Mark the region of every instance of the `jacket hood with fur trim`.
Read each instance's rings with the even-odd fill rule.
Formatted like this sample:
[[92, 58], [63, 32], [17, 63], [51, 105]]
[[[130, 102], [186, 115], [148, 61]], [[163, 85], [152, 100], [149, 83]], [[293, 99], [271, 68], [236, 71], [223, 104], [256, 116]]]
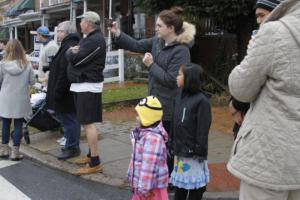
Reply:
[[177, 36], [176, 41], [177, 42], [181, 44], [188, 44], [193, 43], [196, 32], [196, 28], [195, 25], [192, 24], [187, 22], [183, 22], [183, 28], [182, 26], [183, 32]]

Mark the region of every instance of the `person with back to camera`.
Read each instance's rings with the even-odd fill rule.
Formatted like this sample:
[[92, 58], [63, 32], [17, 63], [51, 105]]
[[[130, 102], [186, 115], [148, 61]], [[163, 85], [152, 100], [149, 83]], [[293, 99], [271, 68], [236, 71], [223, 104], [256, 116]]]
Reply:
[[[108, 28], [116, 38], [116, 43], [122, 48], [141, 53], [145, 53], [143, 61], [149, 71], [148, 90], [148, 95], [153, 95], [157, 97], [162, 104], [164, 113], [162, 121], [166, 131], [170, 134], [170, 126], [172, 118], [174, 96], [176, 96], [177, 91], [176, 78], [180, 66], [190, 62], [190, 53], [189, 49], [192, 45], [196, 31], [195, 26], [182, 20], [181, 15], [183, 11], [181, 7], [175, 7], [168, 10], [164, 10], [160, 13], [156, 22], [156, 36], [148, 39], [136, 40], [120, 31], [116, 22], [113, 22], [112, 27], [108, 27]], [[173, 162], [169, 157], [168, 161], [169, 171], [171, 171]]]
[[228, 83], [231, 95], [240, 101], [245, 102], [250, 102], [250, 107], [245, 117], [233, 146], [227, 168], [232, 174], [241, 180], [239, 196], [239, 200], [296, 200], [300, 199], [300, 109], [300, 5], [300, 0], [284, 0], [271, 13], [261, 26], [253, 42], [252, 46], [248, 48], [246, 56], [242, 62], [234, 68], [229, 76]]
[[[24, 49], [21, 44], [18, 40], [12, 39], [7, 44], [5, 50], [5, 54], [3, 59], [0, 63], [0, 83], [1, 87], [0, 94], [0, 116], [2, 119], [2, 142], [0, 146], [0, 158], [7, 158], [10, 154], [10, 159], [14, 161], [22, 160], [23, 156], [19, 152], [20, 142], [21, 144], [23, 118], [28, 116], [32, 113], [29, 94], [29, 85], [33, 85], [35, 81], [34, 73], [30, 62], [27, 58]], [[11, 149], [11, 153], [8, 145], [10, 137], [10, 126], [13, 119], [14, 125], [13, 145]]]
[[163, 127], [161, 121], [163, 113], [161, 104], [157, 98], [153, 96], [148, 96], [140, 101], [135, 108], [138, 115], [137, 117], [140, 127], [134, 129], [131, 134], [131, 139], [133, 147], [132, 155], [128, 171], [128, 180], [133, 192], [132, 200], [168, 200], [168, 194], [167, 190], [168, 184], [168, 176], [167, 155], [166, 143], [168, 139], [168, 134]]
[[177, 84], [180, 90], [175, 99], [174, 113], [172, 131], [173, 134], [169, 141], [171, 149], [174, 155], [174, 168], [172, 172], [170, 181], [175, 187], [175, 200], [201, 200], [204, 192], [206, 191], [206, 186], [209, 181], [209, 171], [207, 162], [208, 140], [208, 136], [211, 123], [211, 107], [208, 99], [202, 90], [202, 69], [199, 65], [191, 64], [182, 65], [177, 76]]

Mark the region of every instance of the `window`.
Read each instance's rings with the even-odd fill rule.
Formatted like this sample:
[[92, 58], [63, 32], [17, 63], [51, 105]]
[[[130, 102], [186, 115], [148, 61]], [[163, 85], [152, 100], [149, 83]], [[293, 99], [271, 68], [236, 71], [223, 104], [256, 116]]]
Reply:
[[49, 6], [50, 6], [62, 3], [65, 1], [63, 0], [49, 0]]

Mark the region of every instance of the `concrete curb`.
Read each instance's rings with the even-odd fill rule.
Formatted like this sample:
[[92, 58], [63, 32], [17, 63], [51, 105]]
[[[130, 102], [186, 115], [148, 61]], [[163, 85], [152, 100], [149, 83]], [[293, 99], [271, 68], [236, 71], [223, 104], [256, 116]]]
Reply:
[[[67, 161], [60, 161], [55, 157], [46, 153], [44, 153], [25, 144], [21, 144], [20, 151], [25, 157], [29, 159], [34, 160], [45, 165], [49, 167], [69, 173], [75, 176], [74, 173], [78, 166]], [[79, 177], [84, 178], [84, 179], [101, 183], [116, 187], [125, 189], [129, 188], [128, 184], [126, 184], [125, 180], [119, 178], [111, 177], [101, 173], [96, 173], [98, 174], [84, 175]]]

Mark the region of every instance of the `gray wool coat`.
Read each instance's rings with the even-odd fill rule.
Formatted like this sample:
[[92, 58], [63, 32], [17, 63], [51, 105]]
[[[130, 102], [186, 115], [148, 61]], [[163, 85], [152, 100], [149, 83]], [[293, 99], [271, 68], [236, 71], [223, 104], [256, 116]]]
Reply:
[[172, 43], [166, 46], [165, 45], [165, 41], [157, 37], [153, 37], [148, 39], [136, 40], [132, 38], [124, 33], [121, 33], [120, 37], [116, 41], [118, 45], [122, 48], [127, 49], [131, 51], [142, 53], [151, 52], [154, 59], [154, 63], [148, 68], [149, 72], [148, 89], [148, 95], [153, 95], [157, 97], [160, 101], [162, 105], [163, 109], [163, 120], [171, 121], [172, 117], [173, 109], [174, 99], [178, 90], [176, 80], [180, 66], [186, 64], [190, 62], [190, 53], [189, 49], [192, 45], [196, 31], [195, 26], [184, 21], [183, 26], [183, 32], [177, 36], [176, 40]]
[[235, 141], [232, 151], [232, 154], [227, 166], [228, 170], [243, 181], [264, 188], [274, 190], [293, 190], [300, 189], [300, 0], [285, 0], [270, 15], [266, 23], [263, 24], [258, 33], [254, 38], [252, 44], [248, 49], [247, 55], [241, 63], [231, 73], [229, 77], [229, 86], [231, 94], [240, 101], [251, 102], [251, 106], [246, 115], [244, 121]]
[[35, 84], [35, 79], [33, 70], [30, 61], [26, 68], [21, 68], [17, 61], [6, 61], [4, 60], [0, 62], [0, 82], [1, 86], [0, 93], [0, 117], [7, 118], [22, 118], [26, 117], [32, 113], [32, 110], [30, 102], [29, 91], [29, 85]]

